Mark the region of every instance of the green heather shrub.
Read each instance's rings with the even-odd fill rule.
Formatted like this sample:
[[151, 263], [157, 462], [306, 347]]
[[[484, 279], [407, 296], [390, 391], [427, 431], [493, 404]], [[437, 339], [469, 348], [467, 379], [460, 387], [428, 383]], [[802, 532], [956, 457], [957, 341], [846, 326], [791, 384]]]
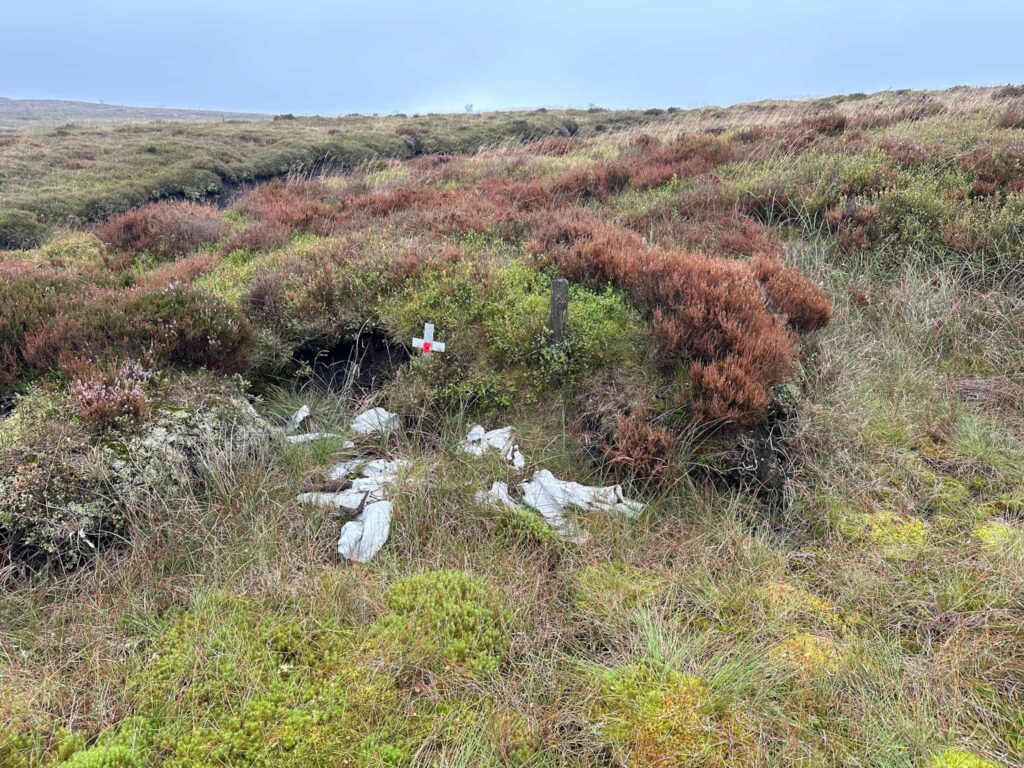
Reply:
[[511, 618], [493, 589], [482, 578], [460, 571], [440, 570], [427, 572], [395, 581], [388, 590], [384, 601], [390, 613], [379, 621], [378, 630], [380, 639], [394, 648], [402, 658], [416, 666], [439, 670], [451, 664], [477, 674], [495, 673], [507, 657], [509, 647], [508, 628]]
[[40, 222], [34, 213], [27, 211], [15, 209], [0, 209], [0, 250], [13, 250], [33, 248], [40, 244], [46, 235], [46, 226]]
[[907, 250], [931, 250], [943, 247], [945, 228], [953, 213], [953, 198], [959, 190], [956, 179], [926, 175], [910, 176], [907, 184], [883, 191], [871, 200], [877, 208], [877, 214], [871, 225], [873, 242]]
[[1024, 243], [1024, 193], [1019, 192], [1008, 196], [1003, 200], [974, 200], [957, 208], [954, 218], [945, 225], [945, 244], [953, 250], [982, 257], [980, 266], [996, 270], [996, 276], [1011, 273], [1016, 266], [1020, 250]]

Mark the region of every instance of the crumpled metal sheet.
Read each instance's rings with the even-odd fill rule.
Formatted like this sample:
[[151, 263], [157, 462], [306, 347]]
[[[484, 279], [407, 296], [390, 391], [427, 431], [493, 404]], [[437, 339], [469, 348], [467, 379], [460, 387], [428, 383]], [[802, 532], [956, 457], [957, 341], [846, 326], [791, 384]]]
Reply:
[[575, 482], [559, 480], [548, 470], [537, 470], [531, 481], [523, 484], [524, 498], [528, 504], [544, 514], [544, 508], [563, 507], [574, 507], [589, 511], [597, 511], [621, 513], [631, 518], [637, 517], [644, 509], [644, 504], [626, 498], [620, 485], [602, 487], [585, 486]]
[[351, 428], [353, 434], [365, 436], [372, 435], [387, 435], [399, 427], [399, 420], [397, 415], [388, 411], [384, 408], [376, 407], [363, 412], [356, 416], [352, 421]]
[[[286, 440], [292, 444], [300, 444], [318, 441], [336, 439], [342, 439], [342, 436], [335, 433], [319, 432], [306, 433], [295, 435], [287, 435]], [[341, 447], [344, 449], [351, 449], [355, 448], [355, 444], [349, 440], [344, 440]]]
[[391, 501], [381, 500], [367, 505], [356, 519], [348, 522], [343, 526], [338, 542], [338, 554], [348, 560], [363, 563], [369, 562], [377, 555], [389, 538], [392, 507]]
[[461, 450], [476, 456], [481, 457], [490, 449], [496, 450], [516, 469], [521, 471], [525, 466], [525, 459], [514, 439], [512, 426], [507, 426], [488, 431], [482, 425], [473, 425], [466, 437], [460, 444]]
[[368, 459], [352, 459], [336, 465], [329, 474], [329, 481], [337, 481], [358, 475], [347, 489], [336, 492], [316, 492], [299, 494], [296, 498], [298, 502], [353, 512], [359, 511], [364, 505], [385, 500], [389, 493], [389, 486], [395, 482], [401, 469], [408, 466], [409, 462], [402, 460]]
[[511, 508], [523, 506], [533, 509], [554, 529], [567, 538], [578, 543], [586, 542], [587, 536], [565, 514], [568, 508], [624, 514], [633, 519], [645, 509], [643, 504], [625, 497], [620, 485], [603, 487], [587, 486], [571, 481], [564, 481], [557, 478], [548, 470], [537, 470], [530, 481], [522, 483], [523, 499], [521, 504], [515, 501], [505, 483], [496, 480], [488, 492], [478, 491], [476, 498], [480, 503], [494, 503]]
[[303, 422], [311, 413], [309, 406], [307, 404], [303, 404], [299, 409], [292, 414], [285, 428], [285, 432], [293, 432], [299, 428]]

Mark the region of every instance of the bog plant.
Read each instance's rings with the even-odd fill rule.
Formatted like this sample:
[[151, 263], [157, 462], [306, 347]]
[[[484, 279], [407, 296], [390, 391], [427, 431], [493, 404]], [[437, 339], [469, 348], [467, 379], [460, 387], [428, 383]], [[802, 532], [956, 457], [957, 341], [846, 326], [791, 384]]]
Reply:
[[382, 642], [390, 643], [400, 656], [415, 667], [437, 672], [449, 665], [480, 675], [494, 674], [506, 659], [510, 645], [508, 635], [511, 616], [501, 603], [493, 588], [480, 578], [460, 571], [441, 570], [427, 572], [399, 580], [389, 587], [385, 600], [390, 613], [380, 621], [378, 628]]
[[136, 361], [129, 361], [114, 369], [88, 371], [74, 380], [71, 385], [70, 396], [82, 419], [102, 430], [122, 425], [128, 426], [143, 421], [148, 413], [147, 386], [152, 378], [152, 373]]
[[598, 674], [596, 698], [588, 714], [610, 746], [617, 760], [637, 768], [651, 768], [669, 764], [679, 766], [723, 766], [731, 764], [730, 751], [739, 744], [730, 744], [735, 737], [729, 713], [722, 711], [706, 682], [698, 677], [643, 663], [609, 669]]
[[213, 207], [187, 202], [159, 202], [139, 207], [114, 217], [97, 228], [96, 233], [101, 240], [114, 249], [136, 255], [147, 253], [160, 260], [169, 260], [183, 256], [205, 244], [219, 240], [226, 232], [226, 225]]

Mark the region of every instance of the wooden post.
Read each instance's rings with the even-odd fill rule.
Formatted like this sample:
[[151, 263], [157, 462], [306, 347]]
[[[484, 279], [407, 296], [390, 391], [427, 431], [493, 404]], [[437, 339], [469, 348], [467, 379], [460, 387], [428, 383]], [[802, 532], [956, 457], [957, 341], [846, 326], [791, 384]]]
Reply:
[[567, 279], [557, 278], [551, 282], [551, 294], [548, 326], [550, 331], [549, 344], [559, 346], [564, 342], [568, 313], [568, 289], [569, 285]]

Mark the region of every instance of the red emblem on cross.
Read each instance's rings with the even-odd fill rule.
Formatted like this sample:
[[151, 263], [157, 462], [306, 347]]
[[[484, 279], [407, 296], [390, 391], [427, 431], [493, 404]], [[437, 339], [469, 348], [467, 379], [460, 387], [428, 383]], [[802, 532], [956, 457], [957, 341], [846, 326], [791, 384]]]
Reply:
[[430, 323], [425, 323], [423, 338], [413, 338], [413, 344], [414, 348], [421, 349], [424, 355], [429, 355], [435, 352], [441, 352], [445, 351], [445, 345], [443, 342], [435, 341], [433, 337], [434, 333], [434, 326]]

